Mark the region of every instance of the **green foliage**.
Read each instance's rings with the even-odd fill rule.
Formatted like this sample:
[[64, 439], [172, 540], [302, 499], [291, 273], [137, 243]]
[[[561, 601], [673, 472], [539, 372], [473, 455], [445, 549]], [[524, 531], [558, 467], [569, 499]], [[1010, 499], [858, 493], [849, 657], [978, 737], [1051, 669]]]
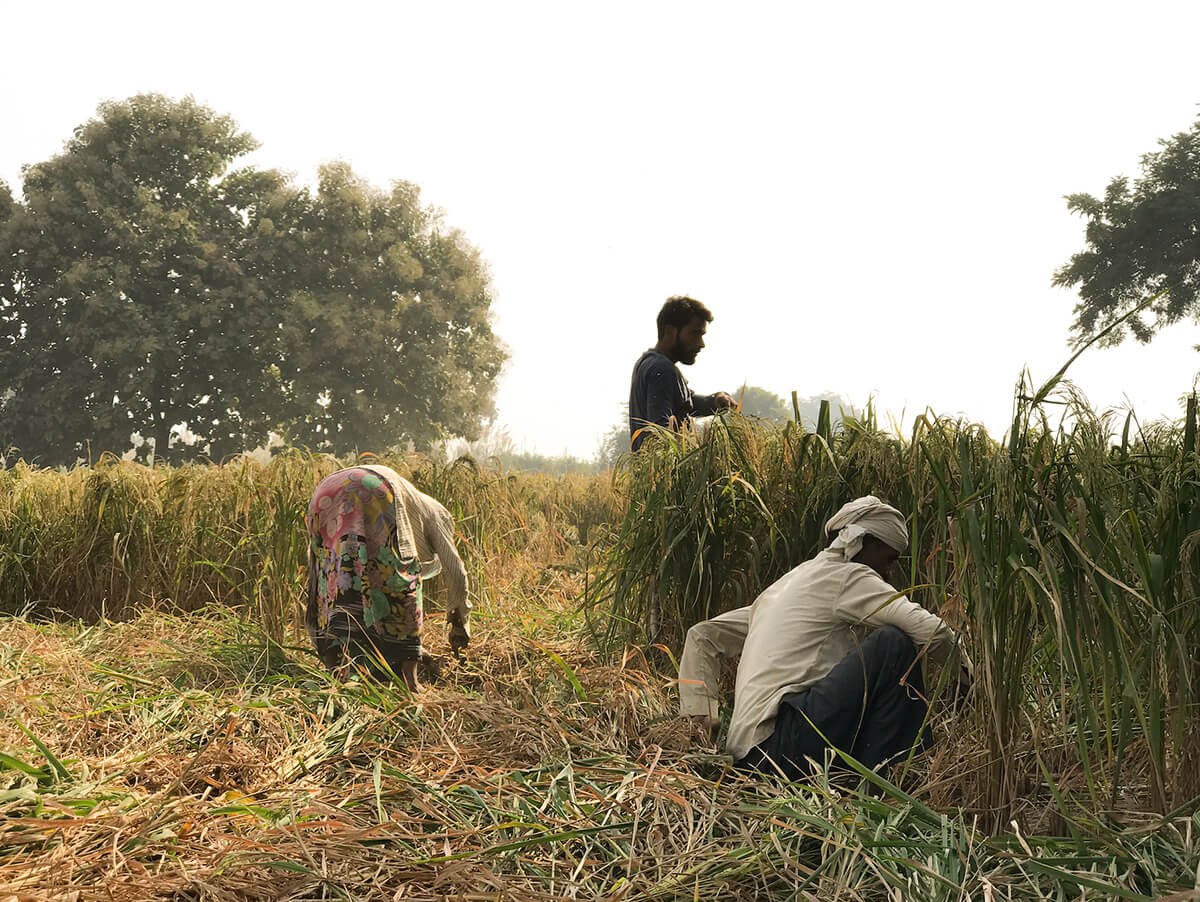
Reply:
[[266, 387], [257, 350], [273, 327], [261, 288], [239, 263], [247, 233], [245, 219], [268, 192], [280, 189], [281, 176], [228, 171], [232, 162], [257, 146], [229, 117], [220, 117], [189, 99], [177, 102], [146, 94], [126, 101], [101, 104], [99, 117], [78, 129], [60, 155], [24, 170], [24, 199], [0, 235], [3, 257], [15, 260], [15, 277], [0, 284], [0, 386], [15, 393], [0, 410], [4, 440], [50, 462], [71, 461], [90, 450], [127, 449], [131, 432], [157, 439], [157, 453], [164, 455], [171, 426], [185, 420], [217, 452], [258, 445], [268, 434], [261, 417]]
[[[587, 897], [724, 898], [965, 899], [1183, 898], [1195, 888], [1200, 770], [1196, 648], [1200, 638], [1200, 434], [1194, 400], [1181, 423], [1138, 426], [1132, 416], [1097, 415], [1057, 377], [1037, 391], [1023, 384], [1009, 441], [999, 445], [975, 425], [924, 415], [905, 438], [879, 431], [871, 410], [836, 427], [826, 403], [814, 431], [726, 414], [703, 435], [665, 433], [610, 477], [508, 475], [467, 461], [388, 460], [452, 509], [478, 599], [480, 616], [469, 659], [420, 700], [370, 680], [346, 685], [313, 668], [306, 644], [285, 641], [299, 602], [303, 541], [298, 522], [311, 488], [338, 460], [286, 451], [264, 466], [243, 459], [220, 466], [148, 467], [111, 460], [62, 472], [19, 465], [0, 472], [0, 590], [6, 608], [133, 615], [128, 622], [41, 624], [0, 617], [0, 684], [32, 688], [0, 695], [1, 846], [40, 891], [141, 884], [152, 865], [157, 886], [238, 889], [277, 867], [297, 879], [291, 894], [317, 895], [328, 887], [300, 861], [329, 860], [346, 894], [386, 898], [435, 882], [443, 895], [473, 891], [482, 872], [531, 897], [559, 898], [567, 884]], [[698, 753], [673, 716], [672, 674], [649, 671], [637, 648], [604, 659], [579, 642], [572, 602], [598, 549], [612, 548], [591, 612], [614, 620], [618, 637], [643, 644], [650, 599], [658, 598], [659, 636], [677, 642], [688, 619], [743, 603], [820, 543], [823, 522], [844, 499], [872, 490], [913, 514], [906, 580], [914, 597], [964, 631], [978, 670], [973, 708], [949, 722], [935, 719], [936, 751], [850, 792], [831, 789], [824, 773], [801, 785], [741, 780], [718, 758]], [[201, 617], [142, 610], [149, 605], [208, 608]], [[253, 859], [217, 854], [231, 843], [257, 850]], [[568, 570], [584, 575], [554, 590], [551, 581]], [[119, 868], [93, 849], [119, 849]], [[523, 569], [530, 581], [499, 583]]]
[[734, 397], [740, 401], [738, 410], [745, 416], [758, 417], [780, 425], [792, 419], [814, 429], [824, 408], [834, 424], [840, 423], [843, 415], [854, 416], [855, 411], [851, 404], [835, 393], [824, 393], [800, 398], [794, 392], [791, 400], [787, 401], [763, 388], [744, 385]]
[[[988, 751], [970, 802], [996, 813], [998, 826], [1027, 798], [1029, 761], [1049, 769], [1047, 791], [1067, 821], [1081, 816], [1077, 800], [1066, 800], [1056, 784], [1077, 773], [1073, 792], [1096, 810], [1131, 792], [1149, 809], [1164, 813], [1200, 793], [1200, 755], [1194, 753], [1200, 673], [1189, 651], [1200, 645], [1200, 618], [1197, 614], [1200, 518], [1194, 402], [1183, 428], [1165, 425], [1136, 429], [1131, 415], [1119, 431], [1112, 419], [1096, 416], [1065, 383], [1036, 392], [1023, 385], [1010, 441], [1002, 446], [971, 424], [922, 415], [907, 440], [878, 431], [871, 411], [834, 429], [826, 413], [815, 433], [789, 423], [781, 428], [735, 415], [716, 418], [703, 435], [665, 432], [629, 459], [619, 487], [629, 503], [603, 574], [590, 595], [602, 636], [618, 644], [664, 642], [677, 648], [690, 624], [752, 601], [770, 582], [823, 547], [823, 523], [843, 502], [873, 492], [911, 515], [912, 546], [905, 580], [915, 598], [965, 631], [977, 666], [978, 701], [975, 726]], [[1065, 405], [1066, 415], [1052, 426], [1045, 404]], [[1141, 762], [1139, 779], [1130, 777], [1130, 758]]]
[[823, 412], [828, 418], [831, 425], [835, 426], [842, 422], [843, 415], [853, 418], [859, 414], [851, 404], [836, 393], [825, 393], [806, 397], [799, 397], [794, 395], [790, 406], [794, 417], [798, 416], [798, 421], [810, 429], [818, 431], [817, 427]]
[[[735, 395], [735, 402], [739, 402], [738, 410], [742, 415], [766, 420], [778, 424], [782, 424], [799, 416], [799, 421], [815, 428], [822, 411], [832, 424], [841, 423], [842, 411], [852, 415], [854, 409], [837, 394], [828, 393], [799, 399], [794, 393], [790, 403], [761, 387], [744, 385]], [[622, 403], [620, 418], [599, 437], [595, 461], [602, 467], [616, 467], [624, 456], [630, 454], [630, 440], [627, 405]], [[708, 428], [701, 424], [700, 429]]]
[[[477, 252], [420, 203], [416, 186], [398, 182], [389, 194], [370, 188], [343, 164], [325, 166], [315, 195], [279, 173], [232, 166], [257, 143], [230, 119], [188, 100], [141, 95], [100, 105], [98, 117], [79, 128], [60, 155], [24, 170], [25, 202], [14, 207], [0, 197], [0, 441], [46, 463], [64, 464], [130, 448], [131, 433], [152, 440], [156, 457], [222, 456], [262, 444], [272, 430], [300, 444], [339, 453], [412, 441], [424, 444], [445, 430], [471, 436], [491, 409], [493, 386], [504, 357], [487, 321], [490, 302], [487, 274]], [[183, 423], [196, 441], [169, 448], [173, 428]]]
[[0, 227], [11, 217], [15, 203], [9, 186], [4, 180], [0, 179]]
[[729, 609], [750, 603], [763, 587], [823, 546], [822, 524], [843, 503], [855, 495], [847, 479], [889, 498], [889, 488], [902, 480], [905, 461], [894, 442], [878, 437], [870, 421], [838, 432], [836, 448], [826, 407], [822, 433], [809, 433], [792, 421], [781, 427], [737, 415], [716, 416], [703, 433], [677, 433], [657, 428], [653, 447], [626, 458], [622, 488], [629, 500], [604, 576], [594, 587], [594, 600], [613, 604], [609, 635], [632, 641], [663, 641], [678, 645], [687, 626]]
[[[1159, 142], [1162, 149], [1142, 156], [1140, 177], [1131, 185], [1126, 177], [1113, 178], [1101, 199], [1083, 192], [1067, 196], [1069, 210], [1086, 218], [1086, 247], [1055, 273], [1053, 284], [1080, 290], [1072, 330], [1081, 340], [1106, 328], [1148, 297], [1166, 291], [1150, 308], [1151, 317], [1135, 316], [1127, 324], [1138, 341], [1148, 341], [1158, 329], [1188, 316], [1200, 317], [1200, 119], [1191, 129]], [[1106, 344], [1117, 344], [1126, 334], [1123, 327], [1106, 336]]]
[[[224, 464], [150, 468], [106, 455], [94, 466], [61, 471], [30, 467], [22, 461], [0, 472], [0, 612], [92, 618], [124, 616], [149, 605], [191, 612], [213, 604], [248, 610], [273, 639], [280, 640], [290, 628], [301, 631], [306, 545], [304, 515], [312, 490], [323, 477], [352, 461], [288, 450], [264, 464], [239, 456]], [[612, 522], [614, 498], [606, 481], [584, 477], [514, 474], [476, 466], [467, 460], [439, 466], [420, 456], [385, 461], [448, 506], [465, 541], [459, 545], [476, 591], [486, 593], [490, 578], [484, 562], [503, 556], [568, 558], [594, 527]], [[439, 580], [428, 585], [436, 600]]]
[[[0, 685], [20, 687], [0, 694], [0, 854], [9, 888], [25, 897], [66, 898], [102, 885], [113, 898], [256, 897], [365, 899], [418, 898], [824, 900], [1141, 900], [1193, 899], [1200, 858], [1200, 815], [1191, 809], [1145, 819], [1098, 818], [1076, 836], [1048, 835], [1026, 819], [993, 835], [981, 829], [980, 811], [930, 804], [936, 782], [912, 788], [870, 772], [857, 789], [836, 790], [824, 772], [803, 783], [744, 780], [718, 757], [696, 752], [674, 718], [670, 683], [642, 670], [636, 655], [620, 663], [600, 661], [538, 603], [510, 597], [483, 622], [468, 663], [453, 667], [421, 698], [373, 679], [343, 683], [317, 667], [304, 646], [281, 646], [227, 609], [183, 618], [148, 610], [132, 621], [91, 626], [0, 619]], [[502, 881], [503, 893], [478, 893]]]

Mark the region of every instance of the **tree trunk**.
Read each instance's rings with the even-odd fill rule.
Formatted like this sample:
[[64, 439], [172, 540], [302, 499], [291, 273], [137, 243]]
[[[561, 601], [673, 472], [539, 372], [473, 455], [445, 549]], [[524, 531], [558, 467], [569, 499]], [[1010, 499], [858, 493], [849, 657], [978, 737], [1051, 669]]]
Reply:
[[166, 463], [168, 459], [169, 441], [172, 424], [164, 416], [160, 419], [156, 419], [155, 428], [151, 437], [155, 443], [154, 450], [154, 458], [156, 463]]

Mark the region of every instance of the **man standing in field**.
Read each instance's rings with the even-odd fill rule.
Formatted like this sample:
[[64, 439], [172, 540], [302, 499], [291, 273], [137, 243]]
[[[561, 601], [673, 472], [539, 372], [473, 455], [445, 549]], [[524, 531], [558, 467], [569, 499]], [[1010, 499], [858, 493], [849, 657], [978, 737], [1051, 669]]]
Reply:
[[658, 343], [641, 356], [635, 365], [632, 376], [629, 405], [631, 449], [636, 451], [649, 433], [649, 424], [680, 430], [690, 422], [693, 416], [708, 416], [735, 406], [729, 393], [720, 392], [710, 395], [697, 395], [692, 393], [677, 364], [692, 365], [703, 346], [707, 325], [714, 317], [700, 301], [684, 296], [673, 296], [665, 302], [657, 317]]
[[[910, 749], [919, 737], [927, 711], [922, 671], [916, 656], [918, 646], [944, 653], [958, 649], [958, 636], [940, 619], [904, 597], [886, 581], [888, 572], [909, 541], [902, 514], [871, 495], [846, 504], [825, 526], [831, 545], [775, 582], [750, 605], [691, 628], [681, 664], [681, 712], [711, 724], [715, 720], [717, 659], [741, 652], [728, 748], [737, 766], [796, 779], [809, 771], [808, 758], [821, 763], [831, 747], [848, 753], [870, 768]], [[962, 650], [959, 692], [969, 683], [970, 661]], [[857, 641], [853, 627], [876, 628], [864, 641]]]

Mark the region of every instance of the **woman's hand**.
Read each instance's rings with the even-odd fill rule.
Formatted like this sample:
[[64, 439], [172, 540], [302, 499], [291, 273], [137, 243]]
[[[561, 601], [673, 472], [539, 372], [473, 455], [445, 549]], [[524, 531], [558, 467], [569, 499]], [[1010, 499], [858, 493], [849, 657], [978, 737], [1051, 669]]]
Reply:
[[450, 624], [449, 642], [452, 653], [459, 659], [464, 658], [464, 650], [469, 644], [470, 638], [459, 614], [456, 612], [449, 615], [448, 619]]

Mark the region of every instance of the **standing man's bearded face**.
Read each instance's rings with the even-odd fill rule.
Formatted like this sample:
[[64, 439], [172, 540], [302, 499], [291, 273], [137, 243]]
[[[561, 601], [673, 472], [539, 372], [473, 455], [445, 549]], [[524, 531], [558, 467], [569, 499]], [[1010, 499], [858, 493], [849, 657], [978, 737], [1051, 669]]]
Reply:
[[665, 353], [674, 362], [689, 365], [694, 363], [697, 355], [705, 346], [704, 338], [708, 324], [701, 318], [697, 317], [682, 328], [666, 326], [664, 338], [671, 340], [673, 331], [674, 337]]

